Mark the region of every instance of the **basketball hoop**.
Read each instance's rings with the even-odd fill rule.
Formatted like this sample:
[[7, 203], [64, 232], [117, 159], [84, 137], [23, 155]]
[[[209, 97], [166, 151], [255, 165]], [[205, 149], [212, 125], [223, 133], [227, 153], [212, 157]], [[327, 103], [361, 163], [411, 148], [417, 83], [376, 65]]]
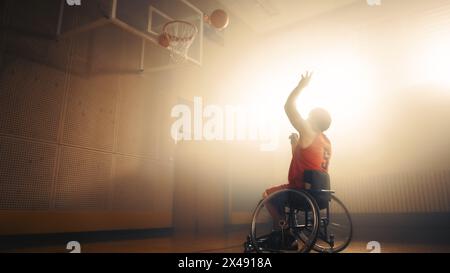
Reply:
[[195, 38], [198, 31], [197, 27], [193, 24], [186, 21], [175, 20], [167, 23], [163, 26], [163, 32], [160, 36], [158, 40], [160, 45], [169, 49], [171, 58], [175, 63], [182, 63], [186, 61], [188, 56], [188, 51], [192, 44]]

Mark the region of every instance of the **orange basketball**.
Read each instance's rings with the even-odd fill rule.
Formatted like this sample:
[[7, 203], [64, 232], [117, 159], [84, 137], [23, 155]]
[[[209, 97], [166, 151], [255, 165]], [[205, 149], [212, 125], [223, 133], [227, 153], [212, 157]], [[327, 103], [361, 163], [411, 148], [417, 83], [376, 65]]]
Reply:
[[169, 47], [170, 43], [170, 41], [169, 37], [165, 34], [161, 34], [158, 38], [158, 41], [159, 45], [166, 48]]
[[227, 27], [229, 23], [229, 17], [227, 13], [223, 10], [221, 9], [217, 9], [212, 12], [208, 19], [209, 19], [209, 23], [214, 27], [221, 30]]

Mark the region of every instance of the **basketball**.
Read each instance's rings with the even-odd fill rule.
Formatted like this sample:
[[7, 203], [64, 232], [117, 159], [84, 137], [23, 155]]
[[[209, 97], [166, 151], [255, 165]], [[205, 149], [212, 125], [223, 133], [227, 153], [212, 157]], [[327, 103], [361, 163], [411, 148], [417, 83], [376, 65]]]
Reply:
[[165, 34], [161, 34], [158, 38], [158, 41], [159, 45], [166, 48], [169, 47], [170, 43], [170, 41], [169, 37]]
[[229, 22], [229, 17], [227, 13], [224, 10], [220, 9], [216, 9], [218, 10], [214, 10], [208, 18], [208, 20], [211, 25], [217, 29], [221, 30], [226, 28], [228, 26]]

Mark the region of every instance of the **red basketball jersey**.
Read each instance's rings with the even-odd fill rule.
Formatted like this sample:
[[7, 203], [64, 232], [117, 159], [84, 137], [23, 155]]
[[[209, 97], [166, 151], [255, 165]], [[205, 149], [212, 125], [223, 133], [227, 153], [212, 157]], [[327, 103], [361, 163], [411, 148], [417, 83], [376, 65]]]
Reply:
[[298, 188], [304, 188], [303, 179], [303, 174], [305, 170], [317, 170], [325, 172], [328, 172], [328, 166], [331, 155], [331, 144], [327, 137], [322, 133], [317, 135], [317, 136], [311, 145], [305, 149], [302, 149], [298, 144], [294, 151], [289, 170], [288, 181], [289, 179], [289, 185]]

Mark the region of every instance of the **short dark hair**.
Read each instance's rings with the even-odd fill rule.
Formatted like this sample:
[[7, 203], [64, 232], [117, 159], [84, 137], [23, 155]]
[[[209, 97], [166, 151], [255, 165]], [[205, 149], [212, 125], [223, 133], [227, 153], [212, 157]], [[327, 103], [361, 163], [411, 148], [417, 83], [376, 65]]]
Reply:
[[314, 108], [309, 114], [309, 118], [317, 127], [322, 132], [326, 131], [330, 126], [332, 120], [330, 114], [325, 109], [319, 108]]

